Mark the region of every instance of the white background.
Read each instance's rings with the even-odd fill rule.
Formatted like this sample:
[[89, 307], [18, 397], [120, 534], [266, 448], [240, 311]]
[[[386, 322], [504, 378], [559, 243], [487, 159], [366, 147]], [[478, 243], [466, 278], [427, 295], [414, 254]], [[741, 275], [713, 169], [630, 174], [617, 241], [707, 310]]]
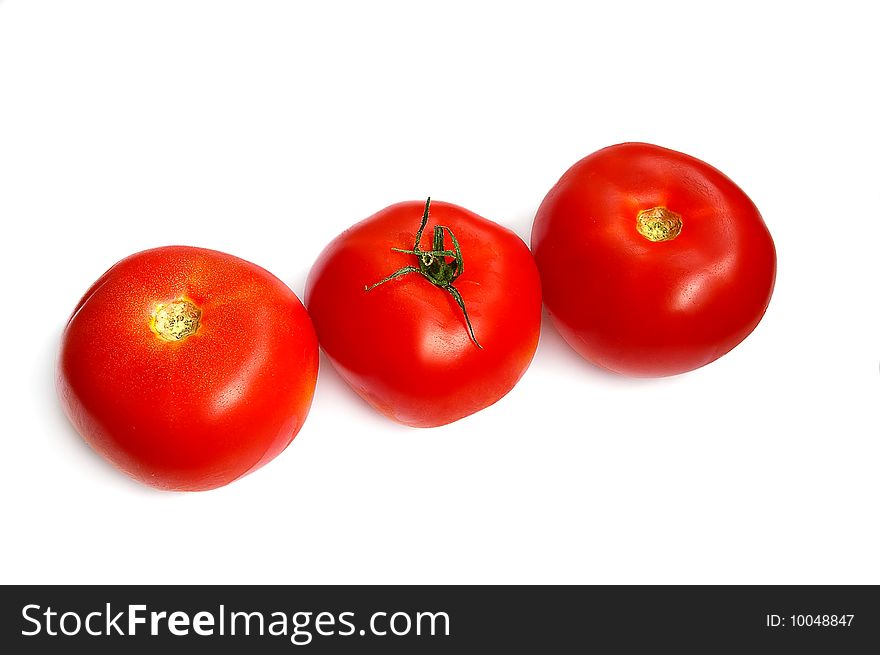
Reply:
[[[715, 3], [243, 2], [0, 1], [0, 281], [2, 285], [1, 580], [22, 583], [360, 583], [880, 583], [878, 400], [880, 356], [877, 85], [880, 51], [869, 3], [741, 3], [720, 9]], [[536, 206], [566, 168], [595, 149], [626, 140], [646, 140], [698, 156], [729, 174], [757, 203], [776, 241], [780, 263], [776, 291], [765, 319], [741, 347], [704, 369], [670, 379], [634, 381], [602, 372], [579, 360], [546, 322], [536, 358], [520, 384], [497, 405], [448, 427], [420, 431], [392, 424], [354, 396], [324, 361], [312, 413], [292, 447], [262, 470], [220, 490], [198, 494], [161, 493], [135, 484], [94, 455], [65, 420], [54, 393], [53, 368], [60, 331], [82, 292], [115, 261], [142, 248], [179, 243], [220, 249], [253, 261], [280, 276], [301, 296], [308, 270], [325, 243], [349, 225], [398, 200], [433, 198], [455, 202], [528, 235]]]

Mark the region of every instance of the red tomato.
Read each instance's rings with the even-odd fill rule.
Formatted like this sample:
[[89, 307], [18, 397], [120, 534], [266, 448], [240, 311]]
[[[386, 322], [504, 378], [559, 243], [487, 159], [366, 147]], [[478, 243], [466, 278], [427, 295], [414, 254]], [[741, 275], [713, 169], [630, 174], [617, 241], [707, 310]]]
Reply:
[[775, 280], [776, 260], [774, 244], [758, 210], [742, 190], [716, 168], [687, 155], [649, 144], [627, 143], [605, 148], [583, 159], [566, 172], [540, 205], [532, 230], [532, 248], [541, 274], [545, 303], [552, 320], [566, 341], [587, 360], [613, 371], [638, 376], [664, 376], [689, 371], [713, 361], [739, 344], [759, 323], [769, 303]]
[[222, 252], [188, 247], [164, 247], [137, 253], [117, 263], [93, 285], [77, 306], [64, 331], [58, 364], [57, 389], [67, 414], [78, 431], [93, 448], [127, 474], [148, 485], [169, 490], [205, 490], [225, 485], [270, 461], [290, 443], [305, 421], [313, 396], [318, 367], [317, 340], [308, 315], [295, 294], [277, 278], [260, 267]]
[[523, 375], [534, 355], [540, 331], [541, 300], [539, 275], [527, 246], [511, 231], [456, 205], [442, 203], [405, 202], [386, 208], [342, 233], [326, 247], [310, 273], [306, 288], [306, 301], [323, 349], [346, 382], [379, 411], [400, 422], [415, 427], [431, 427], [449, 423], [491, 405], [505, 395]]

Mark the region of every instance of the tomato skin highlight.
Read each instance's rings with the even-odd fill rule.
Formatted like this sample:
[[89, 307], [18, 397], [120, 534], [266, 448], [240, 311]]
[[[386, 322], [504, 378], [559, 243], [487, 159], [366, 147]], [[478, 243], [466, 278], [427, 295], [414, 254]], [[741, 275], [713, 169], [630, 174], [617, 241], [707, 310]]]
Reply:
[[450, 423], [493, 404], [511, 390], [529, 366], [537, 346], [541, 315], [540, 281], [532, 256], [525, 243], [514, 232], [451, 203], [431, 202], [429, 220], [420, 243], [423, 249], [431, 249], [431, 229], [438, 224], [449, 228], [460, 243], [465, 270], [454, 283], [462, 297], [481, 348], [470, 339], [463, 312], [451, 295], [414, 272], [369, 289], [364, 289], [405, 266], [418, 264], [415, 255], [395, 252], [391, 248], [412, 249], [425, 202], [413, 201], [392, 205], [343, 232], [324, 249], [308, 276], [305, 298], [324, 352], [345, 381], [374, 408], [396, 421], [414, 427], [432, 427]]
[[[556, 328], [575, 351], [592, 363], [615, 372], [642, 377], [668, 376], [696, 369], [729, 352], [752, 332], [763, 316], [772, 295], [776, 272], [776, 254], [773, 240], [756, 206], [734, 182], [710, 165], [682, 153], [645, 143], [624, 143], [600, 150], [574, 164], [550, 191], [537, 211], [530, 242], [541, 274], [545, 305]], [[655, 208], [668, 209], [681, 217], [681, 233], [667, 241], [652, 242], [637, 230], [637, 215]]]
[[[282, 452], [302, 427], [311, 405], [318, 368], [317, 339], [305, 308], [293, 292], [275, 276], [254, 264], [218, 251], [173, 245], [140, 252], [118, 262], [91, 287], [75, 309], [64, 330], [58, 360], [56, 384], [65, 412], [84, 439], [99, 453], [124, 472], [143, 483], [163, 490], [200, 491], [222, 486], [262, 466]], [[195, 333], [171, 342], [160, 337], [155, 328], [157, 307], [180, 300], [199, 308], [202, 317]]]

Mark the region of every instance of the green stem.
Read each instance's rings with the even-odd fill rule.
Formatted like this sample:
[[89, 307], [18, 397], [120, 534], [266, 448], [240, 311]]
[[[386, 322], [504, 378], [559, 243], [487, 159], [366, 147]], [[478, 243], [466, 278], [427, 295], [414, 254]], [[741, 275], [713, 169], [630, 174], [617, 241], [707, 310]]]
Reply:
[[[453, 284], [464, 271], [464, 260], [459, 242], [450, 228], [438, 225], [434, 227], [432, 249], [426, 251], [421, 249], [421, 239], [429, 217], [430, 197], [426, 201], [425, 207], [412, 250], [393, 247], [391, 251], [417, 256], [418, 267], [410, 265], [403, 267], [371, 285], [365, 285], [365, 291], [369, 291], [392, 280], [413, 273], [418, 273], [432, 284], [450, 294], [462, 311], [471, 341], [479, 348], [483, 348], [477, 339], [461, 294]], [[448, 234], [452, 242], [453, 250], [445, 249], [445, 234]]]

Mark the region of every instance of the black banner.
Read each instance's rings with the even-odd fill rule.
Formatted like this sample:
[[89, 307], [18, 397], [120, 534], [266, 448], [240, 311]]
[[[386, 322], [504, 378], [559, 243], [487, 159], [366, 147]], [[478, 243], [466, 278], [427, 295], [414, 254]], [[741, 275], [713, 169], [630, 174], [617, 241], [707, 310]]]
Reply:
[[580, 652], [595, 647], [614, 652], [714, 652], [748, 648], [750, 652], [800, 652], [855, 653], [880, 644], [880, 598], [876, 587], [804, 586], [776, 587], [661, 586], [569, 587], [525, 586], [466, 587], [374, 586], [304, 587], [286, 586], [210, 586], [188, 587], [150, 586], [24, 586], [2, 588], [2, 651], [6, 653], [111, 653], [160, 652], [164, 654], [209, 652], [218, 648], [247, 653], [417, 653], [490, 652]]

